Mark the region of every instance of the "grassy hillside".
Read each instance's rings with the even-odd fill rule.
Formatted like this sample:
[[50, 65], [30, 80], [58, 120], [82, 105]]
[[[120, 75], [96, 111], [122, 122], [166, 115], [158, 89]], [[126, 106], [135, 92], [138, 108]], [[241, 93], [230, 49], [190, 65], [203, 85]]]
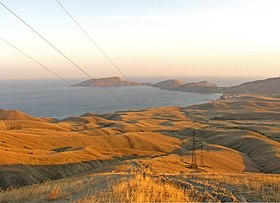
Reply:
[[280, 82], [280, 77], [275, 77], [277, 78], [269, 78], [264, 80], [260, 80], [249, 82], [244, 83], [227, 89], [223, 92], [232, 94], [236, 93], [238, 94], [251, 93], [268, 95], [279, 94], [280, 92], [279, 88]]
[[[279, 193], [273, 191], [279, 189], [280, 171], [280, 99], [260, 96], [243, 95], [224, 100], [214, 101], [206, 104], [196, 105], [184, 108], [174, 107], [154, 108], [136, 111], [125, 111], [99, 115], [90, 113], [80, 116], [67, 118], [63, 120], [45, 119], [34, 118], [21, 112], [14, 112], [2, 110], [0, 117], [0, 183], [2, 188], [9, 190], [0, 192], [0, 202], [21, 200], [29, 201], [47, 201], [53, 195], [54, 200], [81, 200], [86, 202], [97, 201], [172, 201], [266, 201], [279, 200]], [[193, 129], [198, 134], [196, 138], [197, 142], [196, 148], [197, 162], [200, 166], [199, 170], [190, 169]]]

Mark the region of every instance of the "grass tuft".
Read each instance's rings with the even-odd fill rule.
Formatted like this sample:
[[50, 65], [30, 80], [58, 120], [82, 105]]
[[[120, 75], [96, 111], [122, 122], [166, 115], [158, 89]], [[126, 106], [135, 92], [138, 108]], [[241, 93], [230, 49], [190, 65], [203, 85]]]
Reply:
[[61, 189], [58, 187], [54, 187], [56, 188], [53, 188], [50, 192], [48, 196], [48, 200], [51, 201], [55, 201], [56, 200], [60, 197], [61, 193]]

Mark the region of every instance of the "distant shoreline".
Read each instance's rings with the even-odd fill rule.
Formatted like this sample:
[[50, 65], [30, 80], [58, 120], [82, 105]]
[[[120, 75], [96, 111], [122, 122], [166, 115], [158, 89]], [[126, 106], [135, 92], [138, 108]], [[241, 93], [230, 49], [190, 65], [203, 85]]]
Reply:
[[[151, 83], [156, 83], [164, 80], [177, 78], [175, 79], [181, 80], [185, 82], [195, 82], [205, 80], [209, 81], [209, 82], [217, 84], [217, 85], [226, 87], [230, 86], [234, 86], [245, 82], [257, 80], [265, 78], [274, 77], [272, 76], [245, 76], [247, 77], [241, 76], [129, 76], [128, 78], [131, 80], [138, 82]], [[12, 82], [26, 84], [30, 82], [35, 82], [35, 80], [38, 84], [50, 81], [52, 81], [59, 84], [63, 84], [64, 85], [62, 81], [56, 78], [42, 78], [36, 79], [32, 78], [20, 79], [22, 78], [18, 79], [0, 79], [0, 83], [8, 83]], [[82, 77], [78, 77], [76, 78], [68, 78], [69, 81], [74, 84], [84, 80], [86, 79]]]

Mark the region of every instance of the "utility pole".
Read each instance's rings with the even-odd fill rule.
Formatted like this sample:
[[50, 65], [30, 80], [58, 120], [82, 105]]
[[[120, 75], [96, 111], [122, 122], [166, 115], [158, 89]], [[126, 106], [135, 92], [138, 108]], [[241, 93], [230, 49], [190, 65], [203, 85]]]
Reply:
[[203, 144], [201, 141], [200, 153], [201, 151], [200, 158], [200, 166], [203, 167], [205, 166], [204, 162], [203, 151]]
[[196, 134], [194, 129], [193, 131], [193, 135], [192, 136], [193, 140], [192, 145], [192, 162], [191, 167], [192, 169], [196, 169], [198, 168], [196, 156], [196, 150], [195, 152], [196, 148], [196, 142], [195, 138]]

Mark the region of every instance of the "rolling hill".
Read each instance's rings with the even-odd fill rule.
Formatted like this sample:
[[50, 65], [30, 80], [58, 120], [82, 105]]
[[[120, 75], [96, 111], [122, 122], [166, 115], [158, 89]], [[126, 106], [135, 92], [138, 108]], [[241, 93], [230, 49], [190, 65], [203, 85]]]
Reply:
[[[259, 197], [257, 193], [246, 193], [241, 196], [232, 189], [239, 186], [232, 183], [245, 184], [239, 177], [245, 173], [247, 179], [260, 181], [271, 201], [277, 199], [277, 194], [273, 188], [279, 187], [280, 151], [280, 99], [254, 95], [237, 95], [228, 100], [219, 100], [199, 105], [195, 105], [183, 108], [175, 107], [169, 107], [153, 108], [135, 111], [125, 111], [103, 114], [96, 114], [88, 113], [81, 116], [71, 117], [62, 120], [42, 119], [37, 119], [18, 111], [1, 111], [0, 130], [0, 173], [0, 184], [3, 189], [18, 186], [38, 185], [25, 188], [14, 189], [13, 194], [17, 193], [17, 197], [11, 196], [9, 191], [0, 192], [0, 202], [7, 202], [23, 197], [29, 201], [49, 201], [45, 199], [41, 200], [42, 196], [30, 195], [34, 190], [38, 194], [52, 193], [51, 187], [40, 190], [48, 185], [60, 185], [60, 190], [65, 192], [71, 190], [72, 198], [77, 200], [85, 198], [87, 187], [81, 186], [81, 193], [75, 193], [80, 182], [84, 185], [97, 184], [99, 179], [89, 177], [99, 177], [105, 181], [107, 177], [112, 181], [104, 182], [104, 188], [99, 188], [97, 194], [93, 191], [91, 195], [101, 201], [102, 193], [116, 187], [110, 194], [120, 198], [121, 191], [125, 190], [127, 184], [134, 184], [133, 181], [144, 181], [143, 184], [158, 184], [152, 186], [157, 188], [173, 186], [169, 189], [179, 192], [183, 188], [188, 188], [189, 200], [193, 201], [195, 197], [205, 200], [201, 188], [209, 192], [209, 201], [221, 201], [226, 199], [230, 201], [242, 201], [247, 200], [264, 201], [263, 196]], [[192, 133], [194, 129], [197, 133], [197, 161], [200, 166], [198, 170], [191, 168], [192, 158]], [[149, 179], [137, 179], [144, 172]], [[229, 179], [228, 186], [222, 186], [220, 182]], [[264, 185], [267, 179], [273, 181], [268, 185]], [[67, 196], [58, 197], [64, 201]], [[38, 184], [49, 180], [53, 180], [48, 183]], [[124, 199], [113, 199], [118, 202]], [[196, 188], [192, 193], [190, 188]], [[131, 194], [133, 199], [137, 194]], [[221, 180], [214, 179], [221, 176]], [[73, 185], [72, 189], [66, 185]], [[145, 183], [149, 180], [153, 182]]]
[[255, 81], [249, 82], [244, 83], [237, 86], [232, 87], [225, 90], [225, 93], [230, 94], [240, 94], [245, 93], [258, 94], [273, 95], [280, 94], [280, 77], [275, 77], [277, 78], [270, 78], [268, 79]]
[[223, 89], [214, 84], [212, 84], [206, 81], [203, 81], [191, 83], [186, 83], [178, 80], [172, 79], [173, 80], [168, 80], [162, 81], [152, 85], [151, 86], [159, 88], [164, 90], [179, 91], [187, 92], [204, 93], [221, 93]]
[[41, 119], [33, 117], [34, 116], [29, 115], [17, 110], [8, 110], [0, 109], [0, 120], [25, 120], [36, 121], [40, 121]]
[[186, 83], [179, 80], [171, 79], [167, 80], [161, 81], [157, 83], [152, 85], [154, 87], [155, 87], [166, 90], [177, 90], [177, 88], [179, 88], [181, 86], [186, 84]]

